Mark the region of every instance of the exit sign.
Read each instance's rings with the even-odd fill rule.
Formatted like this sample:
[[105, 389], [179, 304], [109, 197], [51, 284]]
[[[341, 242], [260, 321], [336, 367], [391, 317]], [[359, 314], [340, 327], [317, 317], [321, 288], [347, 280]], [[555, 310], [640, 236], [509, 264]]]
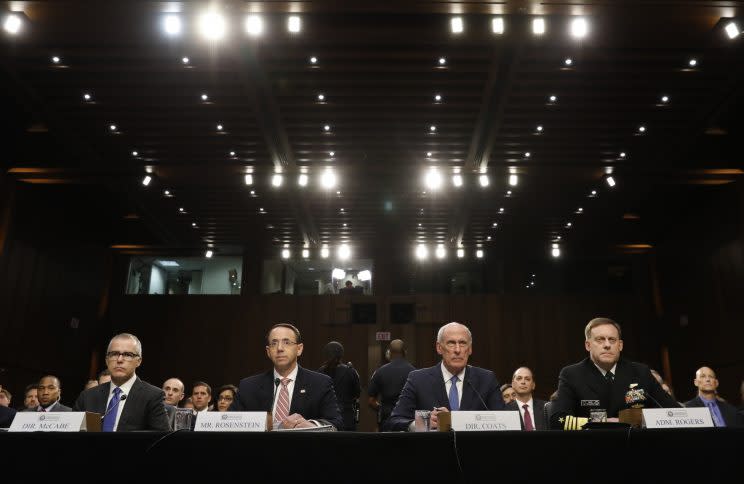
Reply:
[[391, 339], [391, 332], [376, 332], [376, 341], [390, 341]]

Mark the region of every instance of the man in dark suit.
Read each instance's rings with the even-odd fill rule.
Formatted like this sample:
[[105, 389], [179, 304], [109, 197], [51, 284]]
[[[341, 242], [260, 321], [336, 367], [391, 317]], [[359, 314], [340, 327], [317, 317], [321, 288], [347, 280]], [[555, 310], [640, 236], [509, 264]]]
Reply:
[[738, 427], [743, 425], [744, 423], [740, 421], [741, 416], [737, 415], [737, 409], [732, 405], [724, 401], [717, 398], [717, 390], [719, 383], [715, 372], [710, 367], [702, 367], [697, 370], [695, 375], [694, 384], [698, 389], [698, 395], [694, 398], [684, 403], [684, 407], [706, 407], [710, 410], [715, 427]]
[[36, 411], [43, 412], [70, 412], [72, 409], [60, 403], [61, 393], [61, 382], [56, 376], [50, 375], [45, 375], [39, 380], [37, 393], [37, 397], [39, 402], [39, 406]]
[[284, 429], [315, 427], [328, 424], [338, 429], [343, 427], [343, 422], [339, 409], [331, 378], [326, 375], [305, 369], [298, 365], [297, 360], [302, 353], [303, 347], [300, 331], [293, 325], [286, 323], [280, 323], [273, 326], [267, 335], [266, 354], [273, 363], [273, 369], [261, 374], [242, 379], [239, 385], [239, 390], [230, 410], [241, 411], [272, 411], [274, 426]]
[[606, 416], [608, 421], [618, 421], [619, 411], [629, 407], [625, 401], [626, 394], [631, 387], [649, 398], [637, 403], [647, 406], [668, 408], [680, 406], [668, 393], [663, 390], [651, 373], [649, 367], [643, 364], [620, 359], [623, 344], [620, 325], [609, 318], [594, 318], [585, 326], [585, 349], [589, 353], [589, 357], [580, 362], [563, 368], [560, 373], [557, 399], [551, 403], [550, 416], [550, 428], [555, 429], [579, 429], [594, 415]]
[[111, 375], [111, 381], [84, 391], [79, 396], [74, 405], [74, 411], [88, 411], [102, 414], [102, 431], [125, 431], [146, 430], [169, 431], [170, 427], [164, 405], [164, 394], [162, 390], [139, 379], [134, 371], [142, 363], [142, 345], [137, 337], [128, 333], [122, 333], [113, 337], [108, 346], [106, 354], [106, 362]]
[[511, 385], [516, 394], [515, 399], [505, 405], [507, 410], [520, 410], [521, 423], [523, 430], [529, 431], [538, 430], [548, 430], [547, 422], [545, 420], [544, 409], [546, 401], [532, 398], [536, 386], [532, 370], [527, 367], [520, 367], [514, 372]]
[[472, 334], [464, 324], [453, 322], [440, 327], [436, 342], [436, 350], [442, 357], [442, 362], [434, 366], [410, 372], [406, 383], [387, 423], [386, 430], [398, 431], [413, 430], [415, 411], [433, 409], [431, 413], [430, 428], [434, 429], [438, 428], [438, 413], [459, 410], [504, 410], [504, 404], [496, 377], [490, 370], [467, 365], [469, 357], [472, 353]]
[[396, 339], [391, 342], [387, 352], [390, 362], [377, 369], [372, 376], [368, 389], [368, 405], [377, 412], [379, 430], [383, 429], [387, 420], [390, 416], [404, 386], [410, 372], [417, 369], [405, 359], [406, 350], [404, 340]]

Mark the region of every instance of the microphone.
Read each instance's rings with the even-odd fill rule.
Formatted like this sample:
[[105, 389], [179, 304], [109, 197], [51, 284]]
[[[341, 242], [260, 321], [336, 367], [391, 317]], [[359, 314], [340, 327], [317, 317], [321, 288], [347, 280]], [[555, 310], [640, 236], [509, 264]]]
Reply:
[[[119, 407], [116, 405], [112, 405], [111, 407], [107, 409], [101, 417], [101, 420], [103, 420], [113, 409]], [[126, 400], [127, 396], [127, 395], [122, 393], [120, 396], [119, 400], [120, 402]]]
[[649, 393], [651, 392], [644, 392], [645, 394], [645, 396], [649, 397], [657, 406], [659, 408], [665, 408]]
[[271, 406], [269, 409], [269, 413], [272, 414], [272, 421], [273, 419], [273, 410], [277, 395], [277, 390], [280, 383], [280, 379], [275, 377], [274, 382], [274, 391]]
[[485, 410], [489, 410], [489, 409], [481, 395], [475, 388], [472, 384], [469, 379], [464, 379], [464, 383], [465, 381], [475, 393], [484, 407]]

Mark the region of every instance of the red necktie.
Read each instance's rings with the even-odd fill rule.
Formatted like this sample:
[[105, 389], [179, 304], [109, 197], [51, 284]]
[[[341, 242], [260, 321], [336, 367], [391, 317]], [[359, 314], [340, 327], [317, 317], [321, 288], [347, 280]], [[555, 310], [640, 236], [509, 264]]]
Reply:
[[281, 379], [281, 389], [279, 390], [279, 394], [276, 406], [274, 417], [274, 421], [278, 426], [282, 421], [288, 417], [289, 405], [289, 395], [287, 387], [291, 379], [287, 378]]
[[525, 430], [528, 431], [533, 431], [535, 430], [529, 410], [529, 408], [528, 404], [523, 404], [522, 406], [524, 410], [524, 420]]

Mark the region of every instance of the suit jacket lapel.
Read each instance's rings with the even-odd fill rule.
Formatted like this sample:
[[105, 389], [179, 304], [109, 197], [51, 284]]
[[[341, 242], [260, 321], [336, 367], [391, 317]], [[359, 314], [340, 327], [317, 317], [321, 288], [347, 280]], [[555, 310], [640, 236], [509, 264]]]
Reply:
[[289, 414], [298, 413], [305, 416], [304, 410], [306, 405], [306, 398], [308, 389], [308, 385], [305, 370], [298, 365], [298, 370], [296, 382], [295, 382], [293, 391]]
[[136, 411], [138, 391], [141, 383], [138, 377], [137, 377], [129, 392], [125, 401], [126, 402], [122, 410], [117, 427], [117, 429], [121, 428], [122, 424], [126, 423], [129, 419], [129, 415]]
[[[610, 397], [607, 387], [607, 383], [600, 371], [589, 358], [585, 358], [585, 365], [590, 376], [587, 380], [587, 386], [597, 395], [600, 400], [604, 400], [609, 406], [609, 402], [608, 398]], [[609, 410], [608, 408], [604, 410]]]
[[637, 380], [633, 382], [634, 376], [630, 371], [630, 369], [626, 363], [621, 359], [617, 362], [615, 379], [612, 386], [611, 407], [613, 402], [617, 402], [618, 408], [613, 408], [611, 413], [615, 414], [627, 406], [619, 403], [624, 401], [625, 394], [629, 388], [631, 383], [639, 383]]
[[441, 368], [441, 363], [430, 368], [429, 375], [432, 380], [431, 388], [433, 388], [436, 405], [438, 407], [443, 406], [449, 408], [449, 400], [446, 393], [446, 389]]

